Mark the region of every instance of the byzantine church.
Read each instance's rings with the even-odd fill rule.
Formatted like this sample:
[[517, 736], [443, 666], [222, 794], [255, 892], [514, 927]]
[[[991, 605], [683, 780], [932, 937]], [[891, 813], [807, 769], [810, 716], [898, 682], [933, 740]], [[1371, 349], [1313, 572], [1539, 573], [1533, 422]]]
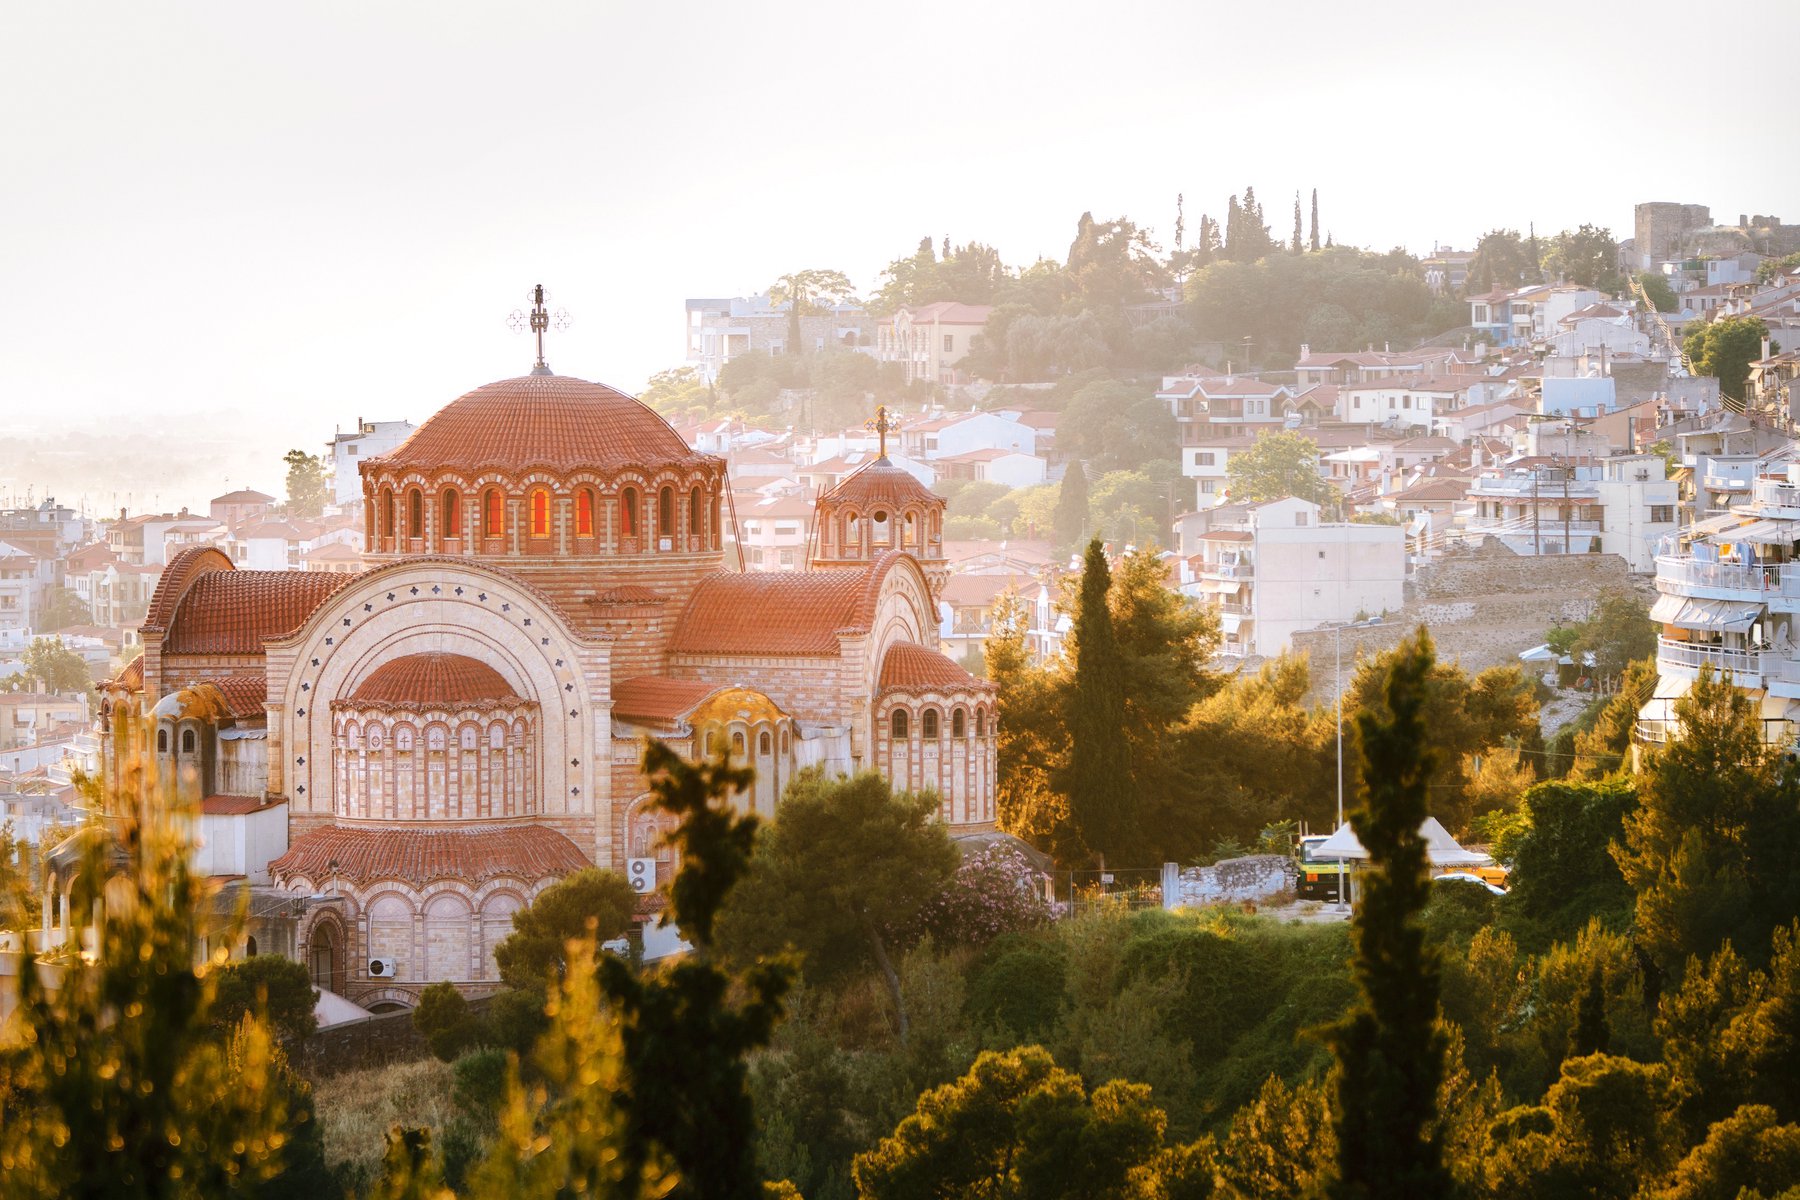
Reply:
[[690, 758], [726, 753], [757, 775], [739, 804], [769, 817], [790, 777], [811, 765], [839, 774], [876, 769], [900, 789], [936, 791], [942, 820], [958, 833], [992, 829], [995, 800], [995, 692], [936, 649], [944, 502], [883, 454], [818, 499], [807, 570], [746, 574], [726, 533], [732, 520], [725, 460], [692, 450], [663, 418], [622, 391], [550, 372], [541, 356], [531, 375], [481, 386], [441, 408], [396, 449], [361, 463], [366, 552], [362, 574], [238, 570], [217, 548], [189, 548], [168, 564], [142, 627], [143, 656], [105, 686], [103, 713], [151, 713], [158, 765], [197, 809], [203, 840], [236, 846], [245, 878], [294, 897], [299, 922], [284, 950], [309, 966], [316, 984], [375, 1008], [412, 1004], [423, 985], [445, 979], [475, 993], [498, 985], [492, 950], [534, 895], [568, 872], [594, 864], [666, 881], [675, 865], [639, 767], [644, 736], [659, 737]]

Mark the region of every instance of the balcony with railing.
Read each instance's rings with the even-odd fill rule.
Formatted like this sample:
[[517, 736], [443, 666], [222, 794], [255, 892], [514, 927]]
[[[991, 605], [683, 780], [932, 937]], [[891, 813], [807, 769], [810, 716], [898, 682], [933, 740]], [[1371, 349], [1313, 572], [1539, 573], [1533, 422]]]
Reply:
[[1729, 673], [1737, 684], [1744, 687], [1761, 687], [1764, 674], [1770, 671], [1780, 674], [1785, 673], [1781, 657], [1770, 652], [1752, 649], [1678, 641], [1659, 637], [1658, 654], [1658, 670], [1673, 668], [1695, 672], [1708, 666], [1716, 674]]
[[1662, 592], [1702, 599], [1729, 599], [1750, 600], [1778, 598], [1800, 601], [1800, 563], [1743, 564], [1701, 560], [1680, 555], [1660, 555], [1656, 558], [1658, 590]]
[[1199, 573], [1204, 577], [1231, 580], [1249, 580], [1254, 578], [1254, 564], [1250, 562], [1206, 562], [1199, 565]]
[[1800, 484], [1780, 479], [1757, 479], [1752, 489], [1753, 501], [1758, 510], [1774, 509], [1787, 510], [1792, 512], [1771, 512], [1759, 511], [1759, 516], [1769, 517], [1782, 516], [1800, 516]]

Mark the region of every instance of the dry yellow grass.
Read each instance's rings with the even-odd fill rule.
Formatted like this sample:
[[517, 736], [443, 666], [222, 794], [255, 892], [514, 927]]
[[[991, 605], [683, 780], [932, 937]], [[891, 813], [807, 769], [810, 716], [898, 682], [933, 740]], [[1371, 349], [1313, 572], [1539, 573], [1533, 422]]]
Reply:
[[365, 1178], [378, 1170], [386, 1145], [386, 1134], [393, 1125], [430, 1127], [434, 1132], [443, 1130], [457, 1110], [452, 1096], [454, 1077], [451, 1066], [432, 1057], [394, 1065], [340, 1073], [314, 1084], [314, 1100], [327, 1164], [334, 1168], [346, 1163], [355, 1174]]

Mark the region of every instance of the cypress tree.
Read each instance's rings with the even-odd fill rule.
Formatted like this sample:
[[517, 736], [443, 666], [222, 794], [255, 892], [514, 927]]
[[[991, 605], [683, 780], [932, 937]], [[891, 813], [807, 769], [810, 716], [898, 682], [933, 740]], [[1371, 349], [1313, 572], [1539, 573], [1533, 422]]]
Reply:
[[1452, 1188], [1436, 1131], [1437, 1093], [1444, 1069], [1444, 1037], [1437, 1027], [1438, 968], [1417, 917], [1430, 897], [1425, 840], [1420, 834], [1435, 755], [1427, 748], [1423, 715], [1435, 651], [1423, 627], [1398, 650], [1383, 686], [1384, 711], [1360, 711], [1354, 721], [1361, 763], [1358, 806], [1349, 819], [1371, 858], [1360, 901], [1353, 916], [1354, 970], [1361, 994], [1360, 1003], [1329, 1035], [1336, 1061], [1333, 1076], [1337, 1162], [1325, 1192], [1334, 1200], [1366, 1200], [1378, 1196], [1419, 1200], [1447, 1196]]
[[1058, 549], [1072, 549], [1078, 546], [1086, 533], [1089, 519], [1089, 503], [1087, 483], [1081, 462], [1071, 462], [1062, 481], [1056, 506], [1053, 511], [1053, 533]]
[[1321, 248], [1319, 232], [1318, 209], [1318, 200], [1317, 189], [1313, 188], [1311, 197], [1310, 249], [1318, 252]]
[[1610, 1030], [1605, 1011], [1604, 975], [1601, 964], [1596, 961], [1592, 968], [1587, 986], [1578, 1004], [1576, 1025], [1571, 1046], [1571, 1058], [1607, 1053], [1610, 1041]]
[[1293, 228], [1289, 247], [1290, 253], [1299, 254], [1302, 250], [1302, 212], [1299, 192], [1296, 191], [1294, 200], [1293, 221]]
[[1222, 257], [1229, 261], [1239, 261], [1244, 250], [1244, 235], [1242, 213], [1237, 196], [1233, 195], [1229, 198], [1225, 223]]
[[1071, 819], [1084, 844], [1104, 863], [1107, 855], [1129, 854], [1136, 834], [1133, 790], [1128, 786], [1129, 758], [1125, 733], [1126, 710], [1124, 676], [1108, 601], [1112, 575], [1098, 538], [1089, 542], [1072, 631], [1076, 649], [1067, 723], [1070, 741], [1069, 759], [1063, 782]]

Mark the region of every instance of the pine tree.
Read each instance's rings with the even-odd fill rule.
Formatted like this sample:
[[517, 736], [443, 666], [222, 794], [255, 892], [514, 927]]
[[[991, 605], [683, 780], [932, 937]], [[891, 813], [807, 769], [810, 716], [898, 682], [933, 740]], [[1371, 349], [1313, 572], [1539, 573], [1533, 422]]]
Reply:
[[1294, 200], [1293, 227], [1289, 249], [1291, 254], [1299, 254], [1302, 250], [1302, 212], [1299, 192], [1296, 191]]
[[1112, 575], [1099, 539], [1093, 539], [1088, 545], [1071, 636], [1075, 644], [1074, 669], [1068, 696], [1069, 761], [1061, 789], [1068, 797], [1070, 817], [1086, 846], [1104, 862], [1107, 856], [1128, 855], [1136, 845], [1135, 796], [1126, 784], [1131, 770], [1125, 730], [1126, 710], [1124, 676], [1108, 600]]
[[1058, 550], [1072, 550], [1079, 545], [1086, 534], [1090, 516], [1087, 482], [1081, 462], [1071, 462], [1061, 483], [1057, 502], [1053, 514], [1053, 532]]
[[1333, 1077], [1337, 1162], [1325, 1192], [1335, 1200], [1390, 1196], [1421, 1200], [1448, 1195], [1451, 1187], [1437, 1130], [1436, 1098], [1444, 1070], [1445, 1035], [1437, 1024], [1439, 971], [1418, 919], [1429, 898], [1425, 839], [1420, 835], [1435, 756], [1426, 746], [1424, 709], [1435, 652], [1424, 628], [1398, 648], [1384, 683], [1387, 716], [1363, 710], [1354, 719], [1360, 761], [1359, 807], [1351, 814], [1352, 826], [1371, 857], [1362, 899], [1353, 915], [1354, 968], [1362, 1003], [1329, 1034], [1336, 1061]]
[[1242, 261], [1244, 223], [1242, 211], [1236, 194], [1229, 197], [1224, 229], [1222, 257], [1229, 261]]
[[1315, 252], [1321, 249], [1318, 214], [1318, 196], [1317, 189], [1313, 188], [1311, 198], [1310, 249]]

